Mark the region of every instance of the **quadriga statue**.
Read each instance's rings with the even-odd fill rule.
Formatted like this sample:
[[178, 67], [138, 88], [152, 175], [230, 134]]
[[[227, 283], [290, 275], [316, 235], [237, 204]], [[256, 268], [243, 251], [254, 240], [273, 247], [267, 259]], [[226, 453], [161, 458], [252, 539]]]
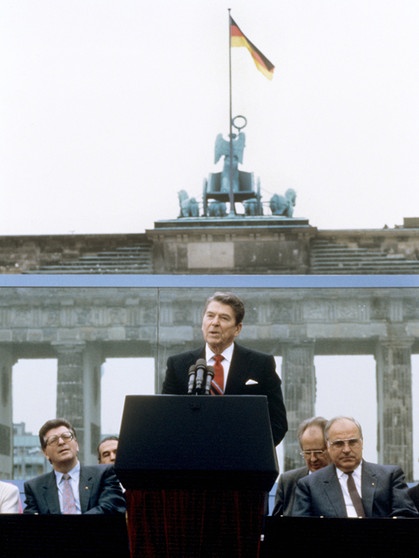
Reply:
[[271, 197], [270, 202], [270, 208], [273, 216], [274, 215], [290, 217], [293, 217], [294, 207], [296, 203], [296, 191], [290, 188], [286, 190], [285, 195], [281, 195], [275, 194]]
[[239, 177], [238, 164], [243, 162], [243, 154], [245, 146], [245, 134], [240, 132], [238, 135], [232, 133], [231, 142], [233, 161], [230, 160], [230, 140], [225, 140], [221, 133], [217, 135], [215, 145], [215, 152], [214, 163], [217, 163], [221, 157], [224, 157], [224, 163], [221, 178], [221, 192], [230, 192], [230, 167], [232, 167], [231, 174], [232, 172], [233, 191], [239, 191]]
[[184, 190], [180, 190], [178, 193], [179, 204], [180, 208], [180, 213], [179, 217], [199, 217], [199, 205], [197, 201], [194, 197], [189, 198], [188, 193]]

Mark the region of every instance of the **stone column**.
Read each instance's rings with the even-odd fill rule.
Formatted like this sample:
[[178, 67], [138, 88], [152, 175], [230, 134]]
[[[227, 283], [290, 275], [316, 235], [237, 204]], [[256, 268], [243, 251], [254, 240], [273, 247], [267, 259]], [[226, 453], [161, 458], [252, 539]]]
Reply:
[[283, 391], [287, 413], [289, 429], [283, 442], [284, 452], [284, 471], [303, 465], [299, 454], [300, 450], [296, 435], [298, 426], [303, 419], [313, 416], [315, 412], [316, 384], [314, 362], [314, 343], [290, 343], [284, 343], [282, 363], [282, 369]]
[[70, 421], [76, 430], [80, 451], [79, 455], [80, 461], [84, 463], [85, 451], [85, 426], [84, 413], [85, 407], [84, 403], [83, 382], [84, 371], [83, 362], [83, 358], [85, 347], [85, 343], [69, 343], [54, 346], [57, 353], [58, 368], [57, 373], [57, 409], [56, 416], [60, 418], [64, 418]]
[[101, 368], [104, 361], [101, 346], [94, 344], [90, 344], [86, 346], [83, 357], [83, 380], [84, 432], [84, 464], [97, 464], [97, 446], [101, 438], [102, 433], [101, 424]]
[[12, 441], [13, 433], [12, 429], [13, 421], [12, 390], [12, 368], [16, 361], [14, 357], [11, 349], [4, 347], [0, 347], [0, 398], [1, 402], [0, 409], [0, 479], [11, 479], [13, 476], [13, 460]]
[[155, 358], [155, 393], [160, 394], [161, 392], [166, 370], [167, 355], [166, 352], [160, 351], [157, 354], [157, 358]]
[[407, 482], [411, 482], [413, 478], [412, 390], [411, 355], [412, 340], [406, 337], [404, 339], [400, 338], [383, 340], [378, 343], [376, 353], [376, 360], [378, 411], [377, 423], [378, 459], [380, 463], [387, 464], [400, 465], [405, 473]]

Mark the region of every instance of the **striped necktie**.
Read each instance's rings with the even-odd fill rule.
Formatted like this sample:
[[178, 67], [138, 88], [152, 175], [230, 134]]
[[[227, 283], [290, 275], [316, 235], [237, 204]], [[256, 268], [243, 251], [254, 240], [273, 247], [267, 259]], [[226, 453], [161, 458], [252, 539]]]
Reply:
[[214, 358], [215, 363], [213, 369], [214, 367], [214, 377], [211, 384], [211, 394], [216, 395], [224, 395], [224, 370], [223, 366], [221, 362], [224, 358], [223, 355], [215, 355]]
[[76, 505], [73, 491], [71, 485], [70, 480], [71, 478], [69, 474], [63, 474], [62, 478], [63, 492], [62, 490], [63, 503], [63, 507], [62, 514], [76, 514]]

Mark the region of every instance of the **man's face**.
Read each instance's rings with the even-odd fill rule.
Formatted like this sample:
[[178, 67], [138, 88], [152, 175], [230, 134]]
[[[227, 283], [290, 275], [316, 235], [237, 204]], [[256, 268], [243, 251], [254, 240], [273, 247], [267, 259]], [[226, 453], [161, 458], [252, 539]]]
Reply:
[[313, 472], [324, 467], [330, 463], [330, 458], [324, 438], [322, 429], [318, 426], [311, 426], [306, 429], [301, 437], [300, 443], [301, 445], [301, 451], [304, 455], [303, 456], [310, 471]]
[[211, 301], [208, 305], [204, 314], [202, 322], [202, 330], [204, 339], [214, 353], [220, 353], [226, 348], [233, 343], [234, 339], [240, 332], [242, 328], [242, 323], [236, 325], [235, 316], [233, 310], [229, 305], [223, 304], [217, 301]]
[[[47, 444], [43, 451], [46, 457], [57, 470], [59, 470], [63, 467], [68, 470], [69, 470], [76, 464], [79, 447], [76, 439], [75, 438], [66, 426], [63, 425], [58, 427], [51, 429], [46, 433], [45, 438]], [[71, 434], [72, 439], [69, 439]]]
[[100, 456], [99, 459], [99, 463], [103, 464], [107, 464], [114, 463], [116, 459], [118, 444], [118, 440], [106, 440], [100, 444], [99, 448], [99, 452]]
[[354, 423], [346, 419], [340, 419], [335, 422], [329, 430], [328, 437], [328, 451], [332, 461], [339, 469], [346, 473], [355, 469], [360, 463], [362, 459], [363, 443], [359, 430]]

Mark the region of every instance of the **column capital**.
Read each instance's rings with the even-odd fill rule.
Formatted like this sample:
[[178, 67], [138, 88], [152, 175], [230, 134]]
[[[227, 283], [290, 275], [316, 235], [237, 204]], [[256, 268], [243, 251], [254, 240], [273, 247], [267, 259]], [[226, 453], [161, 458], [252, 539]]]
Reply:
[[77, 342], [72, 341], [70, 342], [59, 342], [53, 341], [55, 342], [51, 342], [51, 346], [53, 347], [57, 354], [64, 353], [72, 352], [77, 351], [75, 352], [80, 352], [84, 351], [86, 347], [86, 343], [81, 341]]

